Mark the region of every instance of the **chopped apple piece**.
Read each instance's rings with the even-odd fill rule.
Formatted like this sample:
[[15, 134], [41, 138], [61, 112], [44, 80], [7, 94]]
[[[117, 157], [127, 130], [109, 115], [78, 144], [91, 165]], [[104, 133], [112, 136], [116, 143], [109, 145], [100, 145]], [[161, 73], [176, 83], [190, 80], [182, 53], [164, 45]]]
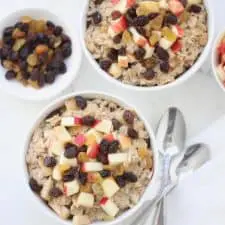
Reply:
[[86, 140], [86, 138], [84, 134], [80, 134], [74, 137], [73, 138], [72, 142], [76, 145], [79, 146], [83, 146], [85, 144]]
[[82, 119], [79, 117], [74, 117], [70, 116], [72, 117], [63, 117], [61, 120], [61, 125], [67, 127], [78, 126], [82, 125]]
[[113, 127], [112, 125], [112, 121], [111, 120], [107, 120], [105, 119], [101, 121], [95, 126], [95, 130], [100, 131], [98, 132], [106, 133], [106, 134], [110, 133]]
[[52, 176], [54, 180], [58, 181], [62, 180], [62, 176], [61, 172], [60, 167], [59, 165], [56, 165], [53, 170]]
[[178, 25], [174, 25], [173, 27], [172, 25], [172, 30], [176, 35], [177, 37], [182, 38], [184, 36], [184, 32], [183, 28], [182, 28]]
[[161, 38], [159, 42], [160, 47], [161, 47], [166, 50], [167, 50], [172, 46], [174, 42], [172, 42], [168, 40], [165, 38]]
[[129, 149], [130, 145], [131, 147], [131, 139], [127, 136], [121, 134], [120, 136], [119, 134], [119, 140], [122, 150], [126, 150]]
[[144, 47], [148, 42], [146, 38], [140, 34], [138, 32], [134, 27], [130, 27], [132, 28], [129, 28], [129, 31], [132, 33], [134, 41], [136, 44], [142, 47]]
[[99, 144], [95, 143], [92, 144], [92, 145], [88, 147], [87, 154], [88, 157], [94, 159], [96, 158], [99, 153]]
[[129, 60], [128, 56], [118, 56], [118, 65], [123, 68], [127, 68], [128, 66]]
[[136, 0], [120, 0], [118, 1], [114, 1], [114, 5], [115, 5], [114, 9], [119, 11], [123, 14], [127, 12], [126, 11], [136, 3]]
[[62, 142], [58, 141], [55, 141], [51, 143], [50, 148], [50, 153], [52, 153], [58, 156], [62, 155], [61, 154], [64, 150], [64, 144]]
[[94, 127], [93, 129], [90, 129], [86, 134], [85, 132], [85, 137], [86, 139], [85, 144], [89, 146], [90, 145], [94, 144], [95, 143], [100, 143], [102, 139], [102, 134], [101, 134], [97, 131], [96, 130]]
[[118, 34], [126, 30], [127, 28], [127, 24], [126, 17], [124, 16], [122, 16], [116, 20], [112, 21], [112, 23], [110, 27], [110, 28], [112, 31], [109, 30], [108, 32], [109, 32], [111, 36], [113, 32], [116, 34]]
[[114, 217], [118, 214], [119, 210], [119, 209], [116, 204], [109, 199], [110, 198], [105, 197], [104, 196], [100, 202], [100, 205], [103, 210], [110, 216]]
[[95, 172], [102, 171], [103, 169], [103, 164], [99, 162], [87, 162], [83, 163], [82, 167], [82, 171], [85, 172]]
[[144, 57], [145, 59], [150, 58], [152, 57], [154, 52], [155, 48], [150, 46], [151, 45], [147, 44], [144, 46], [144, 48], [146, 52]]
[[167, 0], [160, 0], [159, 3], [159, 7], [162, 9], [169, 9], [169, 6]]
[[80, 206], [86, 207], [88, 208], [92, 208], [94, 205], [94, 195], [89, 193], [81, 192], [78, 197], [77, 201], [77, 205]]
[[180, 2], [182, 1], [176, 0], [169, 0], [169, 3], [168, 1], [170, 11], [177, 16], [181, 15], [184, 11], [184, 7], [182, 3]]
[[160, 7], [159, 9], [159, 4], [158, 2], [150, 1], [141, 1], [140, 3], [139, 1], [139, 6], [136, 11], [137, 11], [137, 15], [140, 16], [144, 15], [146, 16], [150, 14], [151, 13], [159, 13]]
[[59, 140], [65, 143], [68, 142], [70, 142], [72, 139], [71, 135], [69, 133], [66, 129], [66, 128], [62, 126], [58, 126], [54, 128], [54, 130], [55, 134], [58, 139]]
[[116, 153], [112, 154], [109, 154], [108, 156], [109, 164], [111, 165], [115, 165], [127, 162], [128, 160], [128, 154], [126, 153]]
[[77, 159], [75, 158], [70, 159], [65, 157], [63, 152], [60, 157], [59, 164], [60, 165], [64, 165], [69, 167], [73, 167], [77, 166]]
[[110, 197], [111, 197], [120, 189], [116, 182], [115, 182], [113, 178], [108, 178], [104, 180], [101, 185], [102, 185], [102, 186], [105, 196]]
[[122, 75], [122, 70], [120, 66], [116, 63], [114, 63], [110, 66], [109, 71], [109, 72], [113, 77], [118, 78]]
[[88, 216], [86, 215], [77, 215], [73, 217], [73, 225], [87, 225], [91, 224], [91, 222]]
[[70, 196], [75, 194], [79, 192], [80, 187], [79, 186], [79, 182], [76, 180], [69, 182], [65, 182], [63, 185], [64, 194], [67, 196]]

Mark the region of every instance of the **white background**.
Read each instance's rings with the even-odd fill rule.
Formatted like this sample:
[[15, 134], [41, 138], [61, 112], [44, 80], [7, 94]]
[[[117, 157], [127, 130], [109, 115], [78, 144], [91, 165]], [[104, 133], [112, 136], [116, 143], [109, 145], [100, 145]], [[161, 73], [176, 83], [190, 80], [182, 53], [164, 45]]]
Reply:
[[[219, 88], [212, 76], [203, 74], [197, 74], [183, 85], [168, 91], [149, 93], [139, 93], [117, 88], [101, 78], [91, 67], [84, 57], [79, 77], [74, 83], [74, 90], [104, 90], [120, 96], [137, 106], [151, 123], [154, 127], [165, 109], [171, 105], [179, 107], [185, 115], [188, 126], [188, 137], [194, 136], [224, 114], [225, 110], [224, 97], [225, 94]], [[32, 201], [25, 195], [23, 183], [21, 161], [23, 140], [33, 120], [37, 114], [47, 103], [31, 103], [19, 100], [0, 92], [0, 149], [1, 153], [0, 162], [0, 224], [19, 225], [41, 225], [39, 224], [58, 225], [51, 218], [43, 216], [42, 212], [32, 204]], [[0, 17], [3, 17], [12, 11], [20, 8], [39, 7], [48, 9], [62, 17], [76, 29], [78, 34], [80, 12], [84, 3], [82, 0], [66, 0], [62, 1], [44, 0], [33, 1], [29, 0], [0, 0], [1, 4], [0, 11]], [[216, 18], [216, 31], [223, 29], [225, 18], [223, 5], [225, 6], [224, 1], [220, 0], [212, 0], [214, 5], [214, 11]]]

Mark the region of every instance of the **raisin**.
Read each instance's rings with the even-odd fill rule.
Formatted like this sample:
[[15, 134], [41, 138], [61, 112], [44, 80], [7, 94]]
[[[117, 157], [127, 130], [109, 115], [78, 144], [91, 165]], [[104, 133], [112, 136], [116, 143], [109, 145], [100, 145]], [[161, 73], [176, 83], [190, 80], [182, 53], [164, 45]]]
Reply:
[[30, 77], [30, 73], [26, 71], [21, 71], [21, 77], [22, 75], [23, 79], [28, 80]]
[[125, 180], [129, 182], [133, 183], [137, 182], [137, 177], [134, 173], [130, 172], [125, 172], [124, 175]]
[[126, 54], [126, 48], [125, 47], [121, 47], [118, 51], [118, 55], [125, 56]]
[[15, 27], [6, 27], [3, 32], [3, 37], [12, 36], [12, 35], [14, 28]]
[[103, 170], [99, 172], [102, 178], [103, 176], [103, 178], [111, 176], [111, 172], [108, 170]]
[[19, 64], [20, 69], [25, 71], [26, 69], [27, 71], [27, 65], [26, 61], [19, 61], [18, 66]]
[[120, 144], [117, 140], [112, 141], [109, 145], [108, 152], [111, 153], [116, 153], [119, 148]]
[[19, 57], [19, 56], [18, 52], [17, 52], [11, 51], [13, 52], [10, 52], [9, 56], [9, 60], [13, 61], [17, 61]]
[[107, 140], [103, 139], [100, 143], [100, 152], [104, 154], [107, 154], [108, 153], [110, 144]]
[[71, 168], [65, 171], [63, 175], [63, 180], [64, 182], [68, 182], [73, 181], [76, 177], [77, 179], [78, 173], [78, 169], [75, 167], [71, 167]]
[[72, 49], [70, 43], [64, 43], [62, 46], [61, 51], [62, 49], [62, 56], [65, 58], [69, 58], [67, 57], [71, 56], [72, 52]]
[[69, 159], [71, 159], [77, 157], [78, 153], [79, 153], [78, 150], [77, 146], [70, 144], [65, 146], [64, 156]]
[[62, 34], [61, 37], [63, 44], [65, 43], [69, 43], [71, 45], [72, 44], [71, 40], [69, 36], [65, 34]]
[[15, 28], [17, 28], [21, 31], [27, 33], [29, 29], [29, 24], [21, 22], [19, 22], [15, 24]]
[[108, 53], [107, 56], [107, 57], [113, 61], [116, 61], [118, 56], [118, 51], [116, 49], [112, 48], [111, 48]]
[[43, 87], [45, 83], [45, 77], [43, 73], [40, 73], [40, 76], [38, 82], [39, 87]]
[[67, 68], [65, 63], [63, 62], [62, 61], [59, 65], [59, 66], [58, 70], [59, 74], [65, 74], [67, 72]]
[[55, 80], [55, 73], [52, 71], [47, 71], [45, 75], [45, 82], [48, 84], [53, 84]]
[[149, 68], [142, 74], [145, 79], [148, 80], [152, 80], [155, 76], [156, 74], [153, 69]]
[[22, 60], [26, 60], [26, 59], [28, 56], [30, 52], [29, 46], [28, 45], [24, 45], [26, 46], [23, 46], [21, 50], [19, 51], [19, 55]]
[[149, 20], [152, 20], [156, 18], [159, 14], [160, 13], [150, 13], [148, 16]]
[[99, 5], [104, 1], [102, 0], [96, 0], [94, 1], [95, 5]]
[[113, 11], [111, 14], [113, 20], [115, 20], [121, 17], [122, 16], [121, 12], [116, 10], [117, 11]]
[[137, 17], [136, 10], [134, 7], [132, 7], [128, 9], [127, 14], [129, 17], [133, 19], [133, 18]]
[[14, 38], [13, 40], [9, 35], [8, 37], [4, 37], [3, 40], [4, 43], [12, 47], [15, 41], [14, 42]]
[[115, 130], [119, 130], [122, 125], [121, 122], [114, 118], [113, 120], [112, 118], [112, 123], [114, 131]]
[[127, 132], [128, 136], [132, 138], [133, 139], [137, 139], [138, 137], [138, 133], [135, 129], [131, 128], [130, 129], [129, 127]]
[[46, 23], [48, 29], [54, 30], [55, 28], [55, 24], [51, 21], [48, 20]]
[[150, 138], [149, 138], [145, 139], [145, 140], [147, 144], [147, 147], [150, 148], [151, 148], [151, 142]]
[[63, 30], [64, 29], [60, 26], [56, 26], [54, 30], [54, 33], [56, 36], [60, 36], [62, 34]]
[[195, 4], [191, 5], [189, 8], [189, 12], [198, 13], [200, 13], [202, 9], [199, 5]]
[[55, 167], [57, 162], [55, 158], [50, 156], [48, 156], [44, 158], [44, 166], [51, 168]]
[[170, 66], [169, 65], [168, 61], [163, 61], [165, 62], [161, 62], [160, 65], [160, 70], [165, 73], [168, 73], [169, 71]]
[[101, 154], [103, 153], [99, 154], [98, 155], [97, 157], [98, 161], [99, 161], [103, 163], [105, 165], [109, 163], [108, 160], [108, 155], [106, 154]]
[[123, 119], [129, 124], [133, 124], [135, 115], [134, 114], [134, 113], [129, 110], [125, 110], [123, 114]]
[[169, 57], [169, 53], [161, 47], [159, 46], [157, 46], [156, 51], [156, 53], [159, 59], [164, 61], [168, 61]]
[[137, 60], [139, 60], [143, 59], [146, 53], [145, 49], [143, 48], [138, 48], [135, 52], [135, 56]]
[[93, 126], [94, 125], [96, 120], [94, 120], [96, 119], [92, 116], [87, 115], [89, 116], [84, 116], [82, 119], [82, 124], [86, 126]]
[[38, 81], [40, 78], [40, 73], [36, 67], [30, 74], [31, 74], [31, 80], [34, 81]]
[[4, 45], [2, 49], [1, 50], [1, 59], [5, 59], [9, 56], [10, 52], [10, 51], [9, 47]]
[[100, 66], [104, 71], [108, 71], [108, 70], [110, 67], [112, 63], [111, 60], [101, 60], [100, 62]]
[[59, 197], [63, 195], [63, 193], [59, 188], [55, 187], [54, 187], [50, 189], [49, 194], [50, 196], [55, 198]]
[[79, 153], [80, 152], [87, 152], [88, 147], [85, 145], [84, 145], [78, 148]]
[[33, 192], [34, 191], [36, 193], [40, 193], [40, 192], [42, 188], [42, 186], [38, 184], [36, 180], [32, 178], [29, 180], [29, 185]]
[[76, 104], [80, 109], [84, 110], [87, 106], [87, 101], [84, 97], [80, 96], [76, 96], [75, 98]]
[[142, 27], [136, 27], [136, 29], [138, 32], [139, 33], [144, 36], [146, 36], [146, 30]]
[[144, 26], [148, 24], [149, 22], [149, 17], [147, 16], [139, 16], [135, 18], [134, 17], [132, 24], [136, 27], [140, 26]]
[[16, 73], [13, 71], [7, 71], [5, 75], [5, 77], [7, 80], [11, 80], [16, 78]]
[[172, 14], [170, 14], [166, 16], [164, 22], [166, 25], [176, 25], [178, 22], [178, 20], [176, 16]]
[[102, 15], [98, 12], [96, 12], [92, 14], [93, 23], [96, 25], [102, 22]]
[[118, 184], [120, 188], [121, 188], [125, 187], [126, 183], [126, 181], [124, 177], [125, 176], [117, 176], [115, 179], [117, 184]]
[[115, 44], [119, 44], [121, 42], [122, 38], [122, 33], [118, 34], [117, 35], [113, 37], [113, 41]]
[[79, 177], [78, 175], [79, 180], [82, 185], [85, 185], [88, 179], [87, 178], [87, 174], [82, 172], [79, 172]]

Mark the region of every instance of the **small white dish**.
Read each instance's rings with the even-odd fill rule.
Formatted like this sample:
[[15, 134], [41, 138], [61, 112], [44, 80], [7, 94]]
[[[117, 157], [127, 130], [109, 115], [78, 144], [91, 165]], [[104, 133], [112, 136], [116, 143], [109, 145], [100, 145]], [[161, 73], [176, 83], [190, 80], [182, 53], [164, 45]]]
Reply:
[[59, 222], [59, 223], [67, 225], [71, 225], [73, 223], [70, 221], [66, 221], [59, 218], [40, 198], [40, 197], [33, 193], [28, 185], [29, 179], [25, 157], [27, 152], [32, 135], [34, 131], [39, 125], [42, 120], [50, 113], [58, 108], [63, 105], [64, 101], [69, 98], [79, 95], [88, 98], [100, 98], [107, 99], [111, 100], [124, 107], [129, 108], [135, 110], [140, 119], [143, 121], [148, 132], [151, 140], [151, 144], [154, 156], [153, 155], [154, 163], [154, 170], [153, 174], [152, 179], [142, 197], [137, 205], [112, 221], [102, 222], [96, 222], [91, 225], [114, 225], [122, 223], [125, 220], [132, 217], [143, 205], [145, 201], [154, 199], [159, 190], [159, 176], [160, 172], [159, 155], [156, 145], [155, 138], [153, 130], [149, 124], [140, 112], [133, 106], [127, 103], [123, 100], [118, 97], [112, 95], [107, 93], [91, 91], [86, 92], [75, 92], [65, 96], [61, 97], [53, 102], [42, 110], [42, 112], [38, 115], [28, 133], [24, 144], [23, 151], [22, 159], [23, 165], [22, 164], [23, 170], [24, 184], [26, 193], [30, 196], [30, 198], [34, 200], [38, 207], [42, 209], [45, 213], [51, 216], [54, 220]]
[[52, 13], [44, 9], [34, 8], [23, 9], [16, 11], [10, 14], [0, 21], [0, 33], [1, 35], [5, 27], [14, 25], [20, 18], [22, 16], [29, 16], [33, 18], [40, 19], [51, 20], [56, 24], [62, 26], [66, 34], [71, 38], [72, 44], [72, 54], [65, 62], [67, 66], [67, 72], [63, 75], [59, 75], [53, 84], [49, 85], [45, 85], [42, 89], [37, 90], [31, 87], [25, 87], [17, 81], [10, 81], [6, 80], [5, 76], [6, 70], [0, 65], [0, 88], [7, 93], [14, 96], [25, 100], [36, 101], [41, 101], [50, 99], [54, 97], [59, 94], [69, 86], [78, 74], [78, 71], [80, 67], [81, 61], [81, 57], [82, 55], [79, 40], [74, 32], [73, 27], [69, 27], [59, 16]]
[[[220, 74], [219, 75], [218, 66], [218, 47], [223, 37], [224, 39], [225, 35], [225, 31], [223, 31], [219, 33], [215, 40], [212, 48], [211, 61], [212, 68], [213, 74], [215, 78], [216, 81], [223, 91], [225, 91], [225, 87], [223, 83], [224, 82], [225, 82], [225, 73], [224, 71], [224, 75]], [[223, 80], [224, 78], [224, 81]]]
[[211, 50], [214, 34], [214, 19], [212, 7], [210, 0], [204, 0], [205, 5], [208, 13], [208, 42], [203, 51], [193, 66], [182, 75], [174, 81], [168, 84], [162, 85], [163, 86], [141, 87], [123, 83], [109, 75], [109, 74], [101, 69], [99, 65], [94, 58], [87, 48], [86, 45], [85, 41], [86, 21], [86, 17], [89, 6], [89, 0], [86, 0], [85, 5], [81, 13], [80, 24], [80, 37], [83, 49], [87, 58], [92, 65], [99, 74], [110, 82], [112, 82], [114, 85], [119, 86], [122, 88], [126, 88], [130, 90], [141, 91], [159, 91], [164, 90], [168, 88], [172, 88], [177, 86], [183, 83], [198, 72], [203, 65], [204, 63], [207, 59]]

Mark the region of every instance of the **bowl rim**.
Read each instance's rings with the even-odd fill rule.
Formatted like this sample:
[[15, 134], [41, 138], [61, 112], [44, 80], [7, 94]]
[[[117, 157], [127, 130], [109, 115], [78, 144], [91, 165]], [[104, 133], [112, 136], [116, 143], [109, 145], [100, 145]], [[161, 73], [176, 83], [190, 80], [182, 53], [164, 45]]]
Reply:
[[211, 54], [211, 63], [213, 75], [217, 83], [224, 92], [225, 92], [225, 88], [222, 83], [221, 79], [219, 77], [217, 69], [217, 64], [218, 66], [217, 59], [217, 48], [222, 38], [225, 37], [225, 29], [222, 29], [224, 30], [220, 31], [214, 41]]
[[[152, 178], [150, 182], [138, 203], [132, 208], [127, 211], [120, 216], [116, 218], [112, 221], [102, 222], [95, 222], [91, 225], [101, 225], [99, 224], [115, 225], [125, 220], [131, 216], [141, 208], [145, 201], [154, 199], [156, 196], [154, 189], [157, 185], [157, 193], [159, 187], [157, 182], [159, 178], [160, 173], [159, 158], [159, 153], [157, 149], [155, 137], [154, 132], [150, 124], [140, 112], [137, 108], [123, 99], [115, 95], [105, 92], [96, 91], [79, 91], [75, 92], [62, 96], [46, 106], [41, 111], [36, 117], [27, 132], [23, 143], [22, 159], [23, 179], [25, 190], [37, 207], [41, 208], [44, 212], [54, 219], [66, 225], [71, 225], [71, 221], [67, 221], [62, 219], [51, 209], [42, 201], [40, 197], [31, 190], [28, 184], [29, 175], [28, 173], [26, 159], [26, 154], [28, 150], [29, 144], [34, 131], [43, 119], [51, 112], [58, 108], [67, 99], [79, 95], [96, 98], [99, 97], [110, 100], [114, 101], [118, 104], [124, 107], [130, 108], [134, 110], [138, 116], [144, 123], [151, 140], [151, 144], [154, 157], [154, 168]], [[146, 194], [150, 195], [150, 199], [146, 198]]]
[[211, 4], [209, 0], [203, 0], [207, 11], [208, 37], [208, 41], [202, 52], [195, 62], [191, 68], [185, 72], [174, 81], [170, 83], [159, 86], [146, 86], [148, 87], [137, 86], [129, 84], [124, 83], [115, 78], [114, 78], [100, 68], [98, 64], [94, 59], [92, 55], [89, 51], [86, 46], [85, 40], [86, 18], [86, 13], [88, 9], [89, 4], [89, 0], [86, 0], [85, 4], [82, 10], [81, 9], [80, 20], [80, 39], [82, 47], [86, 57], [90, 63], [99, 74], [107, 80], [112, 83], [119, 87], [129, 89], [127, 90], [144, 91], [159, 91], [163, 89], [169, 89], [177, 86], [183, 83], [191, 77], [198, 72], [208, 56], [209, 56], [214, 35], [214, 16]]
[[[25, 93], [21, 94], [16, 90], [13, 90], [7, 87], [5, 87], [0, 81], [0, 88], [6, 93], [10, 95], [23, 100], [32, 101], [45, 101], [51, 99], [55, 97], [67, 89], [72, 83], [79, 75], [79, 70], [81, 66], [82, 58], [82, 50], [80, 44], [79, 39], [75, 33], [74, 29], [72, 29], [72, 27], [64, 17], [57, 15], [53, 10], [53, 12], [47, 9], [38, 7], [29, 7], [27, 8], [22, 8], [12, 11], [3, 17], [0, 21], [0, 26], [4, 27], [5, 22], [10, 18], [12, 17], [16, 17], [17, 14], [23, 14], [42, 13], [45, 15], [50, 15], [53, 17], [57, 17], [57, 19], [63, 27], [65, 29], [70, 32], [69, 36], [71, 39], [73, 45], [72, 46], [72, 55], [68, 58], [69, 60], [71, 56], [72, 57], [76, 58], [76, 62], [71, 63], [71, 68], [67, 67], [67, 73], [61, 76], [67, 76], [69, 77], [66, 82], [61, 82], [60, 88], [57, 88], [49, 94], [47, 88], [46, 91], [43, 90], [44, 94], [39, 95], [38, 93], [34, 95], [30, 94], [29, 96], [29, 90], [27, 96]], [[53, 82], [52, 86], [56, 84], [54, 83]], [[42, 88], [44, 89], [45, 87]]]

